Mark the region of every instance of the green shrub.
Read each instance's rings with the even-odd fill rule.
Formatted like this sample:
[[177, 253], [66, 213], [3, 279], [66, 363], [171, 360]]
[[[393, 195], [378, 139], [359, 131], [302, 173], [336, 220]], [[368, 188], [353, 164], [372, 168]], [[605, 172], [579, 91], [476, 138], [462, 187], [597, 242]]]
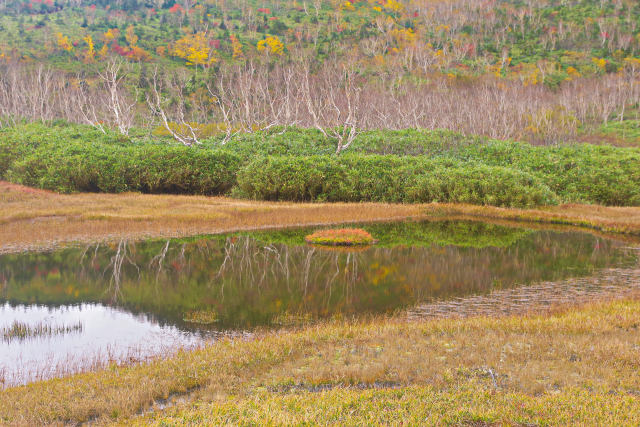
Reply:
[[258, 158], [244, 166], [238, 173], [238, 185], [235, 195], [256, 199], [271, 200], [347, 202], [376, 201], [393, 202], [404, 202], [406, 180], [414, 176], [418, 166], [426, 161], [425, 158], [347, 154], [339, 157], [333, 155], [300, 157], [301, 156], [272, 156], [264, 158]]
[[419, 176], [414, 185], [407, 188], [408, 200], [414, 202], [451, 202], [512, 207], [528, 207], [553, 204], [558, 202], [556, 195], [540, 180], [527, 173], [503, 167], [482, 165], [463, 165], [452, 167], [443, 167], [439, 165], [432, 170]]
[[335, 197], [331, 193], [338, 190], [344, 171], [340, 166], [335, 157], [326, 156], [310, 156], [308, 157], [278, 157], [258, 158], [242, 167], [238, 173], [236, 195], [263, 200], [284, 200], [297, 201], [328, 200]]
[[239, 135], [224, 146], [213, 140], [198, 147], [186, 147], [166, 141], [148, 140], [140, 136], [129, 138], [110, 132], [105, 134], [87, 126], [60, 123], [55, 125], [32, 124], [0, 129], [0, 177], [19, 183], [62, 192], [84, 191], [101, 192], [141, 191], [150, 193], [225, 194], [232, 190], [235, 195], [257, 199], [303, 201], [462, 202], [509, 206], [530, 206], [558, 201], [628, 206], [640, 205], [640, 149], [580, 144], [549, 147], [472, 137], [449, 131], [369, 131], [361, 133], [345, 154], [334, 156], [335, 142], [315, 129], [288, 128]]
[[77, 143], [83, 145], [105, 144], [125, 146], [131, 145], [131, 141], [121, 135], [110, 132], [105, 134], [89, 126], [70, 124], [62, 122], [54, 125], [48, 125], [36, 123], [0, 129], [0, 177], [4, 177], [13, 163], [24, 158], [40, 148], [47, 146], [56, 147], [71, 143]]
[[133, 181], [139, 182], [139, 191], [151, 193], [198, 194], [214, 195], [225, 194], [230, 192], [235, 183], [237, 171], [241, 165], [239, 157], [229, 152], [205, 150], [180, 146], [153, 146], [149, 144], [136, 150], [133, 158], [138, 176]]
[[532, 146], [528, 144], [500, 141], [492, 141], [486, 144], [465, 147], [457, 153], [449, 153], [458, 159], [475, 161], [490, 165], [498, 166], [509, 165], [513, 168], [532, 174], [541, 180], [565, 202], [576, 202], [597, 203], [605, 205], [635, 206], [640, 205], [640, 149], [577, 144], [554, 147]]
[[163, 145], [131, 146], [112, 146], [98, 143], [94, 144], [67, 143], [63, 144], [42, 146], [23, 158], [14, 162], [7, 172], [7, 178], [18, 183], [67, 193], [79, 191], [92, 192], [111, 192], [138, 191], [150, 193], [174, 193], [215, 195], [229, 192], [235, 183], [235, 175], [239, 165], [239, 158], [231, 153], [200, 150], [187, 147]]
[[235, 194], [255, 199], [270, 200], [351, 202], [364, 201], [397, 202], [459, 202], [522, 207], [556, 203], [557, 199], [551, 190], [538, 179], [529, 174], [506, 168], [443, 160], [431, 160], [421, 157], [372, 156], [351, 154], [340, 157], [331, 156], [289, 157], [269, 157], [254, 160], [240, 170], [238, 176], [238, 190]]

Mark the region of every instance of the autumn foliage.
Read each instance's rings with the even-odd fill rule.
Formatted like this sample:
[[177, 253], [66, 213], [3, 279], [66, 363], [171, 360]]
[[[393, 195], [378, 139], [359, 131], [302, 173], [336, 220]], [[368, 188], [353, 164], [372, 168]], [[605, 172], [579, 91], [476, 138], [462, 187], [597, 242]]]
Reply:
[[217, 61], [215, 54], [210, 48], [205, 32], [199, 32], [194, 34], [190, 34], [176, 41], [169, 52], [176, 57], [181, 58], [187, 61], [187, 65], [201, 66], [204, 67], [211, 65]]

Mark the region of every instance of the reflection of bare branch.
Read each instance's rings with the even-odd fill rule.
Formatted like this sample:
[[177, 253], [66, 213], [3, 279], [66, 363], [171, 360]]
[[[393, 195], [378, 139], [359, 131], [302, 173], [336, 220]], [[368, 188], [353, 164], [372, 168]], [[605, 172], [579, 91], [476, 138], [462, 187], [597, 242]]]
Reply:
[[170, 244], [170, 240], [167, 240], [167, 241], [165, 245], [160, 254], [157, 255], [153, 257], [149, 263], [149, 268], [152, 268], [153, 264], [157, 262], [156, 282], [157, 282], [161, 271], [163, 263], [166, 257], [167, 252]]
[[109, 286], [105, 293], [110, 292], [113, 286], [112, 304], [116, 302], [118, 296], [121, 296], [121, 292], [120, 288], [122, 280], [122, 268], [125, 260], [129, 262], [138, 271], [138, 275], [140, 278], [140, 269], [133, 261], [127, 253], [128, 244], [127, 240], [123, 239], [118, 244], [116, 252], [103, 272], [103, 276], [110, 267], [113, 272], [109, 281]]
[[111, 258], [110, 262], [107, 266], [103, 272], [103, 276], [110, 267], [112, 268], [112, 275], [109, 282], [109, 287], [105, 293], [110, 292], [112, 288], [112, 285], [114, 285], [114, 290], [112, 298], [112, 304], [117, 299], [117, 295], [120, 294], [120, 283], [122, 262], [124, 258], [121, 252], [126, 251], [126, 246], [123, 239], [118, 244], [116, 254]]
[[[92, 246], [93, 245], [87, 245], [82, 253], [78, 263], [81, 267], [81, 274], [83, 274], [87, 272], [85, 264], [83, 262], [87, 253]], [[95, 261], [97, 256], [97, 252], [100, 245], [96, 243], [96, 245], [93, 256], [89, 262], [89, 265], [93, 265]]]
[[[336, 293], [335, 284], [340, 282], [340, 289], [337, 291], [346, 302], [350, 303], [353, 297], [354, 287], [359, 279], [359, 262], [361, 258], [359, 254], [342, 253], [320, 250], [307, 246], [291, 246], [283, 244], [264, 244], [248, 236], [227, 238], [222, 249], [223, 255], [213, 281], [208, 286], [216, 286], [220, 299], [224, 298], [227, 286], [242, 286], [259, 293], [266, 288], [270, 289], [274, 285], [286, 287], [287, 291], [296, 294], [302, 293], [306, 297], [323, 289], [321, 300], [314, 300], [322, 306], [307, 307], [312, 311], [321, 310], [331, 304], [331, 299]], [[304, 297], [301, 304], [308, 304]]]
[[186, 262], [185, 253], [186, 245], [184, 242], [181, 247], [180, 256], [179, 254], [178, 260], [182, 263], [186, 265], [187, 264]]
[[221, 265], [220, 266], [216, 275], [216, 278], [220, 277], [224, 272], [226, 268], [227, 263], [232, 257], [231, 252], [232, 254], [232, 250], [235, 248], [235, 244], [231, 239], [227, 239], [226, 243], [224, 247], [225, 256]]
[[327, 280], [325, 284], [325, 291], [329, 290], [326, 296], [326, 302], [328, 305], [331, 299], [332, 291], [333, 288], [332, 285], [336, 278], [339, 276], [340, 270], [339, 260], [340, 258], [339, 254], [334, 254], [333, 260], [334, 260], [335, 267], [336, 269], [334, 274], [329, 278]]
[[303, 269], [304, 273], [304, 294], [306, 297], [308, 286], [309, 280], [309, 273], [311, 266], [311, 261], [312, 257], [315, 252], [315, 248], [311, 248], [307, 254], [304, 265]]
[[83, 251], [80, 258], [79, 262], [81, 263], [83, 260], [88, 250], [92, 245], [87, 245]]

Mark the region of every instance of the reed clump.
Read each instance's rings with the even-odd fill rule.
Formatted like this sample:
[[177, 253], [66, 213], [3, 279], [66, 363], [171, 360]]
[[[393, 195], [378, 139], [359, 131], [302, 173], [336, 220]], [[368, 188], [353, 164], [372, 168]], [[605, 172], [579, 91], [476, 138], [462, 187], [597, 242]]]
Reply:
[[9, 326], [0, 328], [0, 335], [3, 341], [7, 343], [14, 341], [21, 341], [33, 338], [44, 337], [49, 337], [73, 333], [82, 332], [83, 326], [81, 322], [65, 325], [51, 325], [43, 322], [39, 322], [35, 324], [31, 324], [19, 321], [15, 321]]

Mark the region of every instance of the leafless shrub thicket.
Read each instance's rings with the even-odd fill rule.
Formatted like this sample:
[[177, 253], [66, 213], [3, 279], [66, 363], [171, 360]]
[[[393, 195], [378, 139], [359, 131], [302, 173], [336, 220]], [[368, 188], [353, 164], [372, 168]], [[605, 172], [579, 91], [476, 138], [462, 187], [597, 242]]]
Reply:
[[17, 120], [38, 121], [48, 121], [60, 119], [72, 122], [89, 124], [103, 131], [108, 127], [113, 128], [126, 136], [131, 127], [140, 121], [133, 91], [125, 87], [124, 80], [128, 74], [129, 64], [113, 59], [103, 69], [90, 76], [81, 74], [72, 76], [51, 69], [43, 65], [33, 67], [17, 64], [8, 64], [0, 65], [0, 126], [15, 124]]
[[317, 128], [338, 142], [338, 151], [346, 149], [359, 131], [366, 129], [440, 128], [498, 138], [526, 139], [538, 143], [554, 143], [574, 137], [579, 126], [595, 126], [621, 116], [627, 108], [640, 102], [640, 82], [637, 75], [622, 72], [593, 78], [584, 78], [564, 83], [555, 92], [542, 85], [524, 86], [521, 82], [488, 77], [466, 82], [437, 76], [426, 83], [418, 84], [359, 74], [355, 67], [330, 61], [319, 66], [311, 66], [303, 62], [272, 66], [252, 63], [223, 67], [205, 83], [189, 88], [189, 73], [167, 76], [154, 71], [147, 88], [138, 88], [128, 72], [129, 64], [112, 61], [99, 74], [70, 76], [41, 66], [30, 67], [18, 64], [3, 65], [0, 71], [0, 125], [7, 126], [18, 120], [43, 121], [58, 119], [90, 124], [100, 129], [112, 128], [126, 135], [132, 126], [149, 127], [163, 126], [179, 141], [189, 145], [199, 142], [198, 126], [208, 123], [217, 123], [226, 143], [236, 132], [249, 132], [278, 125]]

